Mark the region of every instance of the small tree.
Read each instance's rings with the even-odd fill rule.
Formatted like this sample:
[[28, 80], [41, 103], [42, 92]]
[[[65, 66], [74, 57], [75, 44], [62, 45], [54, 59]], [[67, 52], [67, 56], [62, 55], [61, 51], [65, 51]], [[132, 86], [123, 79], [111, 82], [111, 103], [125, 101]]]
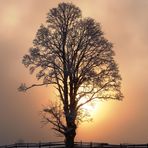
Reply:
[[25, 91], [35, 86], [39, 86], [53, 84], [57, 90], [59, 95], [59, 99], [58, 103], [52, 104], [43, 110], [44, 114], [43, 115], [44, 121], [51, 124], [54, 130], [60, 133], [65, 136], [65, 143], [67, 148], [73, 148], [74, 144], [74, 139], [76, 135], [76, 131], [78, 123], [83, 120], [81, 119], [86, 117], [82, 110], [82, 106], [94, 100], [99, 99], [107, 100], [111, 99], [122, 100], [122, 94], [120, 90], [120, 85], [121, 77], [120, 77], [117, 65], [113, 59], [114, 53], [112, 49], [112, 44], [108, 40], [104, 38], [103, 33], [101, 30], [100, 24], [96, 22], [91, 18], [82, 18], [80, 9], [71, 3], [60, 3], [57, 8], [51, 9], [47, 15], [47, 26], [41, 25], [37, 32], [36, 36], [33, 42], [33, 47], [30, 48], [29, 53], [24, 56], [22, 61], [25, 66], [29, 68], [29, 69], [32, 74], [36, 70], [36, 76], [38, 80], [41, 79], [43, 83], [39, 84], [34, 84], [28, 87], [23, 83], [18, 90]]

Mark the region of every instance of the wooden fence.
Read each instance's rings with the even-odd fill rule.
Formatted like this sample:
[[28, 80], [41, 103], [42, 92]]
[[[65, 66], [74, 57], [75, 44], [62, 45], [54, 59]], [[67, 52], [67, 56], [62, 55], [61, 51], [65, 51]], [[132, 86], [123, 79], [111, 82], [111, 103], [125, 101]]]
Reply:
[[[115, 145], [106, 143], [102, 143], [86, 142], [75, 142], [75, 148], [148, 148], [148, 144], [125, 144]], [[47, 143], [17, 143], [10, 145], [6, 145], [0, 146], [0, 148], [64, 148], [65, 146], [64, 142], [49, 142]]]

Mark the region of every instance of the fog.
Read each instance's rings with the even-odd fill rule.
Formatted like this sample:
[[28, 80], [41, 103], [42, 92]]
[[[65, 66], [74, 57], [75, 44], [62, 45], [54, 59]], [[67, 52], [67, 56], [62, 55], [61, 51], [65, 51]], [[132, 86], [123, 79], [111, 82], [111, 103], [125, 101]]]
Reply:
[[59, 2], [72, 2], [79, 7], [82, 11], [83, 16], [92, 18], [101, 23], [102, 29], [105, 34], [105, 37], [114, 44], [114, 50], [116, 54], [115, 59], [117, 61], [122, 78], [122, 91], [124, 95], [123, 101], [116, 102], [114, 101], [103, 102], [102, 105], [101, 110], [91, 123], [85, 123], [79, 126], [77, 140], [116, 143], [124, 142], [128, 143], [144, 143], [148, 142], [148, 108], [147, 110], [148, 102], [148, 51], [148, 0], [80, 0], [82, 1], [74, 0], [67, 1], [53, 0], [30, 0], [26, 1], [22, 0], [0, 0], [0, 16], [1, 20], [0, 27], [0, 144], [13, 143], [20, 139], [22, 139], [27, 142], [31, 142], [61, 140], [51, 131], [49, 126], [43, 127], [42, 128], [40, 112], [44, 105], [48, 104], [48, 99], [54, 99], [55, 97], [52, 86], [48, 88], [44, 87], [34, 88], [25, 93], [18, 92], [17, 89], [22, 82], [29, 84], [37, 82], [34, 75], [30, 75], [28, 69], [25, 68], [21, 62], [23, 56], [31, 46], [37, 30], [42, 23], [44, 24], [46, 20], [46, 15], [50, 8], [56, 7]]

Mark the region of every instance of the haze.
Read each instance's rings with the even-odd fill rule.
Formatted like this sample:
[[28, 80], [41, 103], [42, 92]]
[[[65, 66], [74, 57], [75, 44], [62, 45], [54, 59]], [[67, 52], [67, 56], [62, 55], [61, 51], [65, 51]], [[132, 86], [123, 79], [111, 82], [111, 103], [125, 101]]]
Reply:
[[54, 132], [47, 126], [42, 128], [40, 112], [44, 105], [48, 104], [48, 99], [54, 99], [56, 96], [51, 87], [34, 88], [23, 94], [17, 91], [18, 86], [23, 82], [30, 84], [37, 82], [34, 75], [30, 75], [28, 70], [21, 64], [22, 56], [27, 53], [29, 48], [31, 46], [37, 30], [42, 23], [44, 24], [46, 20], [46, 15], [50, 8], [56, 7], [59, 2], [72, 2], [79, 7], [82, 11], [83, 16], [92, 18], [101, 23], [102, 29], [105, 33], [105, 37], [109, 40], [114, 43], [114, 50], [116, 54], [115, 59], [118, 63], [122, 79], [122, 91], [125, 97], [123, 101], [115, 101], [101, 102], [98, 107], [97, 113], [95, 113], [93, 122], [87, 123], [83, 123], [79, 128], [76, 140], [91, 141], [114, 143], [148, 143], [148, 84], [148, 0], [72, 0], [68, 1], [54, 0], [6, 0], [0, 0], [0, 17], [1, 21], [0, 26], [0, 145], [4, 144], [13, 143], [21, 139], [27, 142], [52, 141], [61, 140], [61, 138], [57, 138]]

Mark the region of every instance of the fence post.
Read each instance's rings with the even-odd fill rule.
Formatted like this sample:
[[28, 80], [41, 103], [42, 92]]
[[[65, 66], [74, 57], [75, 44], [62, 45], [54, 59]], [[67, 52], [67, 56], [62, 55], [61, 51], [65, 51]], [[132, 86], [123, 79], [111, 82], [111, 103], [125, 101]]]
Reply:
[[39, 142], [39, 148], [41, 148], [41, 142]]
[[82, 140], [80, 143], [81, 148], [82, 148]]
[[92, 142], [90, 142], [90, 148], [92, 148]]

